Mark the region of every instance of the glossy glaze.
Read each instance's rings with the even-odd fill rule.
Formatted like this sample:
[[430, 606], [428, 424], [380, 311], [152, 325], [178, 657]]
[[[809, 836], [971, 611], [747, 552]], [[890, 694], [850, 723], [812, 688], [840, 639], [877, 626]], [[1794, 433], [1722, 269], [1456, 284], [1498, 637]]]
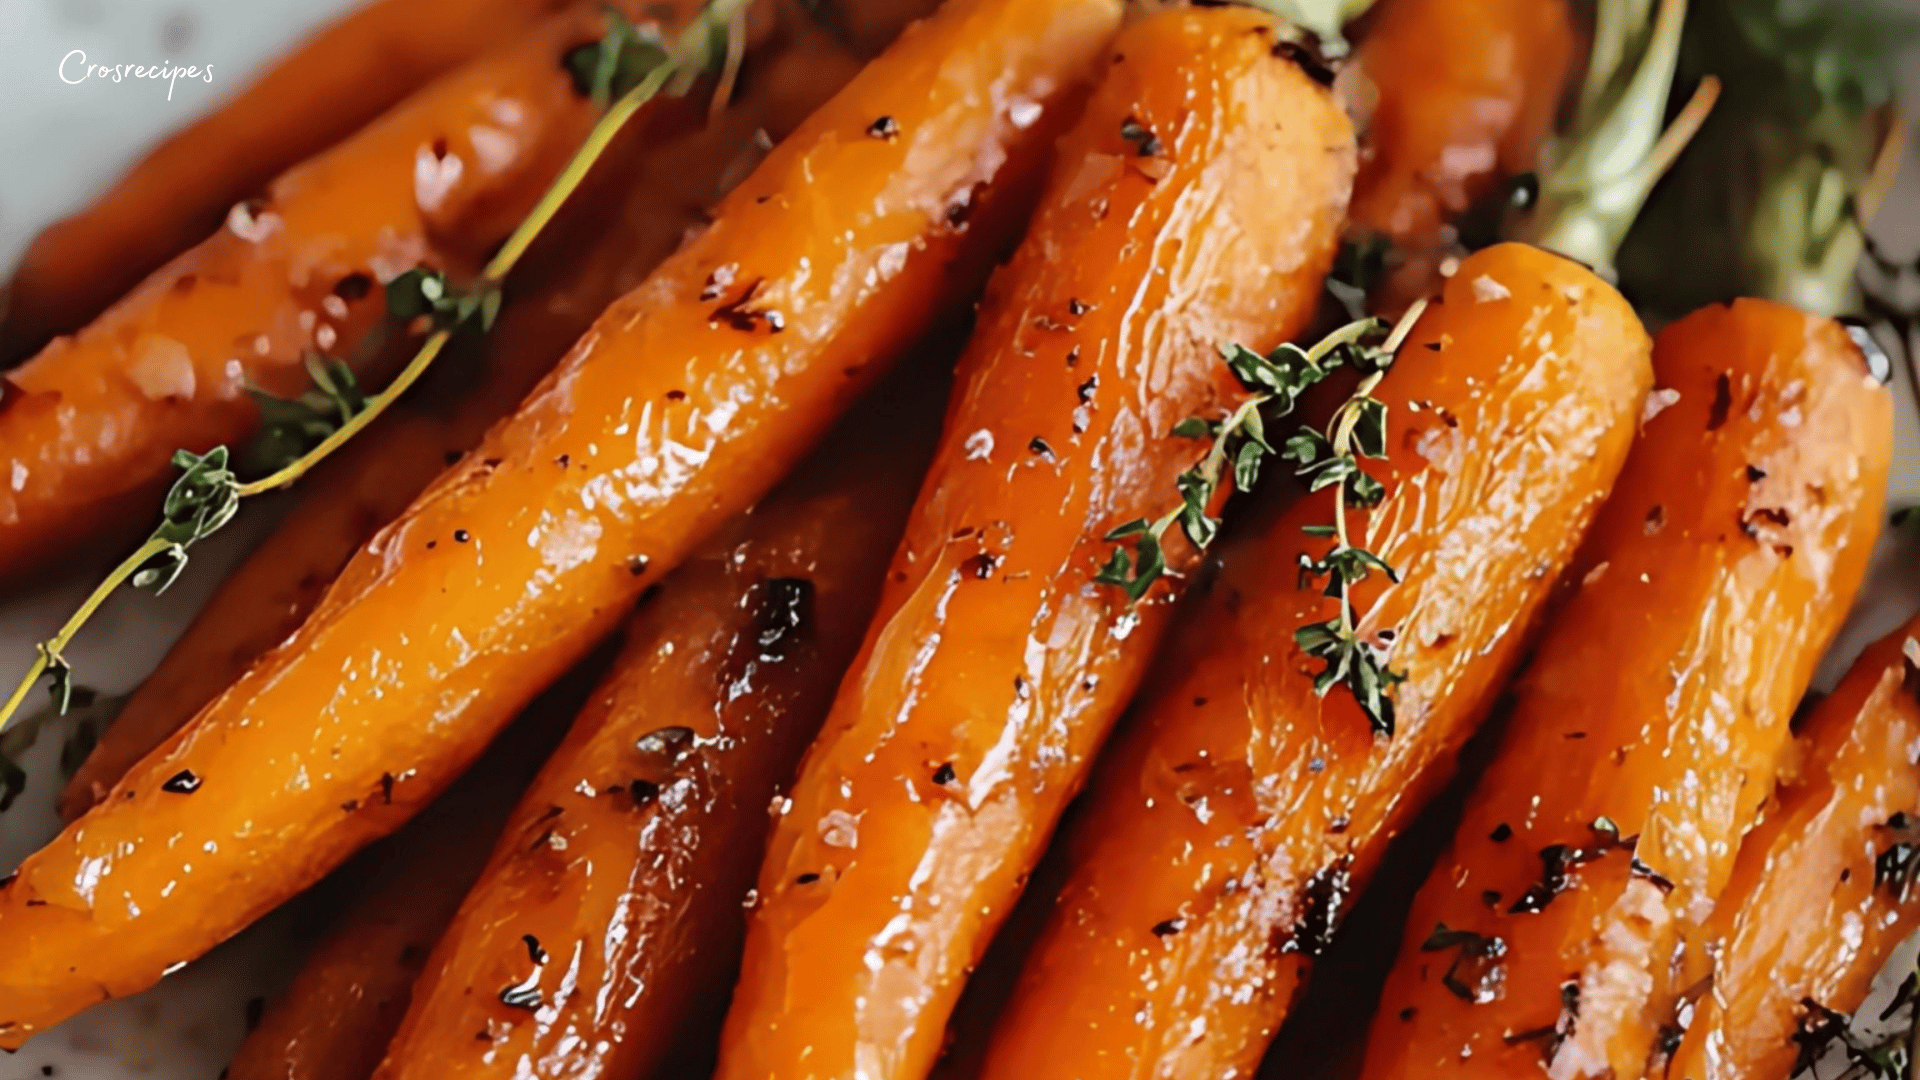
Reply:
[[558, 10], [573, 0], [373, 0], [317, 32], [221, 108], [163, 141], [89, 207], [41, 231], [22, 258], [0, 303], [0, 366], [32, 355], [53, 335], [74, 332], [171, 258], [216, 231], [231, 205], [260, 193], [276, 175], [341, 141], [430, 80], [522, 33], [542, 16]]
[[[1226, 553], [1226, 571], [1177, 634], [1182, 641], [1091, 795], [1072, 874], [996, 1033], [985, 1077], [1070, 1076], [1085, 1080], [1252, 1076], [1319, 950], [1391, 839], [1435, 792], [1522, 653], [1528, 629], [1627, 457], [1633, 425], [1650, 382], [1649, 341], [1624, 299], [1582, 267], [1533, 248], [1505, 244], [1469, 258], [1407, 342], [1377, 396], [1389, 406], [1390, 458], [1376, 471], [1390, 495], [1364, 522], [1370, 545], [1403, 575], [1399, 586], [1365, 588], [1363, 629], [1393, 629], [1392, 665], [1409, 677], [1397, 691], [1398, 731], [1379, 739], [1345, 690], [1315, 696], [1311, 661], [1294, 644], [1292, 630], [1337, 615], [1335, 602], [1287, 571], [1315, 545], [1302, 528], [1333, 521], [1332, 492], [1313, 495]], [[1486, 300], [1473, 283], [1485, 278], [1507, 291]]]
[[[1578, 583], [1517, 686], [1510, 732], [1413, 910], [1369, 1039], [1365, 1080], [1548, 1076], [1555, 1080], [1641, 1074], [1688, 980], [1678, 946], [1706, 918], [1732, 870], [1738, 842], [1768, 792], [1794, 705], [1853, 598], [1878, 531], [1892, 436], [1892, 402], [1839, 325], [1766, 302], [1743, 300], [1705, 309], [1665, 329], [1654, 346], [1656, 390], [1628, 466], [1568, 579]], [[1439, 924], [1501, 940], [1506, 955], [1479, 964], [1462, 959], [1462, 947], [1422, 949]], [[1561, 891], [1527, 896], [1547, 879], [1541, 851], [1557, 844], [1594, 853], [1568, 866]], [[1638, 844], [1612, 843], [1603, 816]], [[1477, 1004], [1443, 984], [1458, 959], [1457, 982]]]
[[1699, 937], [1699, 952], [1714, 955], [1712, 986], [1699, 998], [1680, 1046], [1664, 1072], [1678, 1080], [1774, 1080], [1790, 1074], [1800, 1048], [1791, 1040], [1805, 1014], [1804, 999], [1848, 1013], [1856, 1011], [1895, 948], [1920, 925], [1920, 903], [1899, 900], [1897, 883], [1876, 883], [1875, 861], [1897, 838], [1885, 828], [1893, 814], [1920, 812], [1920, 705], [1914, 697], [1914, 664], [1904, 653], [1920, 634], [1918, 619], [1871, 646], [1809, 719], [1767, 816], [1745, 839], [1728, 885]]
[[707, 210], [753, 159], [756, 134], [763, 126], [778, 138], [852, 76], [856, 61], [824, 34], [797, 22], [759, 48], [741, 96], [720, 124], [669, 140], [641, 127], [615, 145], [517, 275], [510, 300], [480, 351], [450, 354], [440, 374], [299, 484], [296, 504], [281, 525], [222, 585], [120, 712], [66, 788], [61, 805], [69, 821], [95, 804], [131, 766], [172, 735], [258, 658], [297, 629], [350, 558], [381, 526], [394, 519], [454, 457], [474, 447], [490, 425], [513, 408], [609, 303], [638, 284], [706, 216]]
[[[378, 1072], [380, 1080], [438, 1080], [443, 1077], [637, 1080], [658, 1075], [676, 1052], [710, 1050], [744, 935], [747, 900], [770, 823], [768, 809], [818, 729], [870, 617], [933, 440], [936, 393], [860, 406], [834, 440], [783, 487], [669, 578], [631, 623], [622, 655], [517, 809], [483, 877], [432, 957], [410, 1013]], [[538, 1004], [507, 1005], [501, 996], [508, 987], [539, 995]], [[527, 935], [547, 959], [536, 963]]]
[[1383, 0], [1349, 70], [1341, 76], [1341, 89], [1360, 117], [1362, 160], [1351, 212], [1355, 225], [1384, 235], [1415, 253], [1434, 246], [1442, 226], [1499, 188], [1503, 180], [1536, 169], [1539, 150], [1552, 131], [1558, 103], [1574, 59], [1575, 35], [1567, 0]]
[[0, 578], [19, 578], [79, 543], [138, 535], [151, 525], [176, 447], [202, 451], [223, 443], [241, 452], [260, 419], [249, 385], [294, 397], [311, 383], [301, 357], [310, 348], [353, 362], [363, 381], [377, 386], [397, 356], [368, 340], [385, 322], [384, 282], [419, 263], [469, 276], [533, 205], [591, 126], [594, 112], [560, 64], [566, 51], [601, 34], [598, 10], [575, 9], [519, 36], [520, 40], [433, 83], [354, 137], [278, 178], [261, 199], [235, 205], [219, 232], [161, 268], [85, 329], [55, 342], [0, 383]]
[[427, 957], [481, 871], [515, 801], [565, 732], [567, 719], [592, 689], [591, 671], [576, 670], [541, 697], [450, 790], [396, 836], [364, 852], [340, 872], [358, 878], [343, 893], [343, 908], [311, 951], [287, 990], [266, 1009], [225, 1070], [226, 1080], [367, 1080], [399, 1025]]
[[[770, 155], [718, 209], [715, 222], [603, 315], [518, 411], [354, 558], [302, 629], [127, 775], [106, 800], [28, 861], [0, 896], [0, 1044], [9, 1047], [91, 1003], [152, 985], [170, 966], [198, 956], [410, 816], [457, 773], [523, 704], [617, 625], [634, 599], [721, 523], [768, 491], [853, 399], [943, 311], [972, 293], [988, 255], [1004, 246], [1028, 206], [1063, 108], [1073, 103], [1118, 14], [1113, 0], [959, 0], [914, 28]], [[867, 134], [878, 115], [893, 115], [900, 130], [892, 141]], [[192, 795], [166, 790], [168, 781], [189, 770], [200, 784]]]
[[[1176, 589], [1163, 586], [1140, 608], [1091, 578], [1111, 546], [1100, 539], [1115, 524], [1177, 505], [1175, 478], [1203, 449], [1169, 432], [1191, 414], [1221, 415], [1244, 395], [1219, 358], [1224, 341], [1266, 349], [1306, 328], [1335, 245], [1351, 180], [1350, 127], [1328, 94], [1274, 47], [1272, 18], [1244, 8], [1173, 9], [1135, 21], [1112, 46], [1102, 85], [1061, 150], [1052, 183], [1021, 249], [988, 292], [936, 456], [864, 648], [781, 816], [770, 846], [717, 1075], [725, 1080], [903, 1080], [927, 1074], [963, 981], [1003, 919], [1161, 633]], [[1161, 145], [1151, 154], [1122, 131], [1130, 118]]]

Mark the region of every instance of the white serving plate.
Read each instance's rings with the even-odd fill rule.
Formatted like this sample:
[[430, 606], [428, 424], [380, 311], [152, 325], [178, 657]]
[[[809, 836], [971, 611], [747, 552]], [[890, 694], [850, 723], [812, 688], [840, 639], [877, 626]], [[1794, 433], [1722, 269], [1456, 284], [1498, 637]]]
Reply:
[[[157, 138], [215, 104], [300, 36], [350, 5], [351, 0], [0, 0], [0, 191], [0, 265], [10, 266], [37, 230], [88, 200]], [[0, 1062], [0, 1080], [38, 1077], [48, 1065], [61, 1080], [207, 1080], [218, 1075], [243, 1035], [248, 1001], [275, 993], [293, 974], [310, 914], [297, 908], [276, 914], [147, 993], [97, 1008], [35, 1039], [15, 1058]], [[226, 532], [196, 548], [186, 577], [164, 598], [122, 590], [67, 652], [82, 682], [110, 695], [128, 691], [152, 668], [225, 572], [272, 526], [279, 507], [259, 499]], [[1920, 540], [1891, 534], [1881, 543], [1860, 602], [1815, 681], [1824, 688], [1837, 678], [1862, 646], [1920, 610]], [[59, 730], [54, 730], [23, 757], [30, 785], [18, 803], [0, 818], [0, 870], [9, 869], [57, 831]], [[0, 695], [32, 658], [32, 643], [49, 635], [83, 597], [91, 582], [58, 582], [36, 595], [0, 605]], [[59, 62], [73, 49], [84, 49], [92, 62], [213, 64], [214, 84], [180, 82], [168, 102], [164, 84], [65, 84], [59, 78]], [[1920, 423], [1911, 371], [1896, 363], [1897, 436], [1890, 505], [1920, 502]], [[1920, 167], [1910, 153], [1909, 167], [1878, 227], [1884, 249], [1902, 259], [1920, 249]], [[1920, 104], [1920, 67], [1914, 68], [1906, 90], [1910, 116]]]

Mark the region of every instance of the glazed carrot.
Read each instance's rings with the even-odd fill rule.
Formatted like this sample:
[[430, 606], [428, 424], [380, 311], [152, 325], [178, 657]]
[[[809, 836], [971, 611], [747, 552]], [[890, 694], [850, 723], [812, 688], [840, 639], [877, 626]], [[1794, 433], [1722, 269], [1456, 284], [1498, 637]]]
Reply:
[[589, 661], [541, 696], [467, 774], [402, 832], [349, 864], [342, 873], [362, 875], [345, 911], [309, 954], [293, 983], [250, 1032], [225, 1072], [229, 1080], [367, 1080], [402, 1019], [417, 975], [469, 887], [478, 877], [515, 801], [565, 731], [565, 718], [586, 700], [596, 665]]
[[1575, 34], [1566, 0], [1383, 0], [1340, 85], [1361, 117], [1361, 162], [1350, 213], [1355, 225], [1385, 236], [1415, 253], [1434, 246], [1445, 224], [1497, 190], [1506, 179], [1534, 170], [1541, 146], [1552, 132], [1558, 104], [1574, 60]]
[[[467, 277], [533, 206], [590, 128], [595, 112], [561, 62], [568, 50], [602, 35], [599, 9], [583, 7], [547, 20], [512, 45], [438, 80], [356, 136], [277, 179], [263, 198], [236, 205], [222, 230], [159, 270], [82, 332], [55, 342], [0, 383], [0, 577], [16, 579], [88, 542], [148, 528], [176, 448], [200, 451], [246, 440], [260, 419], [248, 385], [293, 397], [310, 382], [301, 358], [308, 348], [349, 360], [366, 382], [382, 372], [369, 334], [385, 320], [382, 283], [422, 262]], [[664, 100], [656, 115], [697, 112]]]
[[[793, 40], [767, 45], [723, 123], [673, 140], [621, 140], [607, 156], [534, 252], [479, 359], [486, 373], [451, 405], [440, 397], [409, 398], [303, 482], [288, 518], [216, 592], [156, 670], [134, 693], [67, 787], [62, 804], [69, 821], [95, 804], [130, 767], [174, 733], [266, 651], [296, 630], [355, 551], [424, 489], [449, 457], [471, 449], [494, 421], [509, 412], [606, 305], [637, 283], [700, 222], [763, 124], [780, 136], [790, 130], [787, 116], [809, 112], [857, 70], [847, 53], [822, 34], [795, 27]], [[472, 361], [456, 355], [446, 364], [463, 369]]]
[[169, 966], [202, 953], [408, 817], [452, 778], [522, 705], [617, 624], [635, 597], [730, 516], [758, 499], [940, 311], [964, 301], [1020, 221], [1056, 130], [1121, 14], [1116, 0], [957, 0], [905, 36], [779, 146], [718, 209], [715, 222], [606, 313], [523, 406], [351, 562], [303, 628], [123, 779], [106, 800], [24, 864], [0, 898], [0, 1045], [11, 1046], [94, 1002], [153, 984]]
[[1914, 695], [1919, 618], [1870, 647], [1808, 720], [1799, 758], [1775, 795], [1778, 803], [1748, 835], [1712, 917], [1698, 934], [1698, 953], [1713, 952], [1710, 988], [1694, 1003], [1681, 1041], [1664, 1073], [1678, 1080], [1777, 1080], [1792, 1073], [1798, 1049], [1792, 1038], [1807, 1012], [1803, 1000], [1848, 1013], [1858, 1008], [1895, 948], [1920, 925], [1920, 906], [1912, 903], [1898, 853], [1879, 861], [1899, 844], [1913, 844], [1911, 822], [1920, 821], [1920, 775], [1912, 756], [1920, 740], [1920, 707]]
[[1312, 553], [1306, 527], [1333, 522], [1332, 490], [1309, 497], [1225, 555], [1226, 571], [1180, 632], [1193, 645], [1165, 672], [1092, 794], [1074, 870], [996, 1032], [985, 1077], [1250, 1077], [1347, 903], [1395, 836], [1439, 788], [1524, 647], [1528, 629], [1627, 456], [1633, 425], [1650, 382], [1649, 343], [1630, 307], [1605, 283], [1573, 262], [1523, 245], [1499, 245], [1469, 258], [1413, 332], [1376, 396], [1388, 405], [1390, 455], [1377, 474], [1389, 494], [1368, 519], [1369, 548], [1399, 570], [1401, 583], [1359, 598], [1363, 632], [1393, 630], [1392, 666], [1408, 678], [1395, 692], [1400, 723], [1391, 736], [1378, 737], [1349, 693], [1315, 694], [1314, 665], [1294, 641], [1293, 630], [1335, 615], [1336, 601], [1288, 569]]
[[1468, 807], [1452, 846], [1420, 891], [1369, 1038], [1366, 1080], [1394, 1078], [1642, 1075], [1687, 982], [1680, 946], [1692, 937], [1728, 880], [1741, 836], [1768, 793], [1795, 704], [1857, 590], [1877, 532], [1891, 447], [1891, 401], [1842, 327], [1770, 302], [1745, 300], [1696, 312], [1659, 335], [1648, 419], [1620, 481], [1571, 573], [1578, 583], [1517, 686], [1510, 733]]
[[[0, 367], [32, 355], [53, 335], [75, 331], [165, 262], [215, 231], [232, 205], [260, 192], [274, 176], [339, 142], [432, 79], [519, 35], [538, 18], [560, 9], [571, 0], [375, 0], [319, 31], [218, 110], [160, 143], [91, 206], [42, 230], [25, 253], [0, 303]], [[666, 10], [686, 9], [690, 0], [671, 0]]]
[[857, 650], [933, 440], [934, 395], [906, 401], [895, 391], [892, 401], [862, 403], [832, 442], [777, 492], [672, 575], [630, 624], [623, 652], [562, 746], [521, 801], [481, 880], [430, 960], [413, 1006], [377, 1074], [379, 1078], [516, 1077], [533, 1060], [543, 1076], [641, 1078], [657, 1075], [672, 1051], [712, 1038], [737, 964], [745, 910], [769, 824], [767, 810], [825, 717], [841, 675]]
[[1010, 907], [1165, 625], [1174, 589], [1135, 608], [1120, 590], [1093, 584], [1113, 525], [1165, 511], [1177, 476], [1202, 450], [1169, 432], [1179, 422], [1246, 397], [1219, 359], [1224, 341], [1268, 349], [1305, 329], [1336, 244], [1353, 167], [1349, 125], [1330, 95], [1275, 46], [1283, 28], [1270, 16], [1244, 8], [1176, 8], [1135, 21], [1112, 47], [1104, 81], [1062, 149], [1043, 205], [1013, 261], [988, 292], [937, 453], [866, 643], [780, 817], [759, 882], [760, 900], [721, 1050], [722, 1080], [921, 1077], [932, 1065], [961, 985]]

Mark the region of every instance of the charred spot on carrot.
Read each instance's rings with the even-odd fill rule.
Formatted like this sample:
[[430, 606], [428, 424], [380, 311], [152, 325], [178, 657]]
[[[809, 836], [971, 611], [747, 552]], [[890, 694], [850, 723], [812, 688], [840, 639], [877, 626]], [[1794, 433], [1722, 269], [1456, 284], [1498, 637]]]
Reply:
[[191, 770], [183, 769], [172, 776], [162, 784], [162, 790], [168, 793], [177, 794], [191, 794], [199, 790], [203, 782], [201, 778]]
[[1731, 406], [1731, 393], [1730, 376], [1723, 371], [1716, 377], [1714, 397], [1711, 406], [1706, 430], [1711, 431], [1717, 430], [1724, 425], [1729, 417]]
[[811, 581], [799, 578], [773, 578], [763, 583], [761, 600], [756, 615], [756, 637], [761, 661], [776, 662], [788, 658], [811, 621], [815, 587]]
[[875, 120], [867, 129], [867, 134], [872, 137], [890, 142], [897, 138], [900, 132], [900, 128], [896, 119], [889, 115], [883, 115]]
[[626, 789], [636, 809], [644, 809], [656, 802], [660, 791], [660, 785], [653, 781], [637, 777], [627, 785]]
[[1472, 1004], [1484, 1004], [1497, 998], [1505, 980], [1504, 959], [1507, 953], [1507, 944], [1503, 939], [1468, 930], [1453, 929], [1441, 922], [1421, 945], [1422, 952], [1455, 951], [1455, 957], [1441, 978], [1443, 985], [1457, 997]]
[[1300, 912], [1282, 940], [1274, 942], [1275, 952], [1317, 957], [1323, 954], [1331, 944], [1347, 902], [1352, 893], [1351, 856], [1346, 856], [1318, 870], [1302, 887]]
[[1133, 145], [1138, 157], [1153, 157], [1163, 152], [1165, 147], [1161, 140], [1137, 118], [1130, 116], [1121, 123], [1120, 134], [1122, 139]]
[[355, 271], [340, 278], [335, 284], [332, 290], [333, 295], [349, 303], [363, 299], [371, 292], [373, 281], [369, 275], [360, 271]]
[[1895, 812], [1879, 829], [1889, 836], [1889, 843], [1875, 859], [1874, 887], [1884, 887], [1895, 900], [1904, 903], [1911, 895], [1916, 878], [1920, 878], [1920, 820], [1907, 812]]

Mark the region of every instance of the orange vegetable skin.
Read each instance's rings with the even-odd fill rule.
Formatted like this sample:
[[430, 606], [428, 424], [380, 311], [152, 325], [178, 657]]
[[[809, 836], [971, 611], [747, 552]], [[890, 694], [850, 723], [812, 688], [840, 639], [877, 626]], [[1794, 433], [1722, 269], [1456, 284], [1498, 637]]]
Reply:
[[345, 143], [280, 177], [261, 200], [237, 205], [219, 232], [165, 266], [76, 336], [56, 340], [30, 362], [0, 380], [0, 578], [18, 579], [88, 540], [120, 539], [151, 524], [176, 447], [202, 451], [223, 443], [241, 450], [260, 420], [249, 384], [292, 397], [310, 385], [301, 356], [309, 348], [350, 360], [365, 381], [383, 373], [363, 345], [386, 315], [381, 283], [421, 262], [467, 276], [528, 212], [590, 128], [595, 115], [560, 62], [569, 49], [602, 34], [599, 11], [582, 7], [525, 33], [520, 42], [441, 79]]
[[[304, 627], [121, 782], [108, 799], [25, 863], [0, 898], [0, 1045], [11, 1046], [95, 1001], [148, 987], [171, 965], [201, 954], [407, 818], [452, 778], [524, 703], [616, 626], [635, 597], [722, 522], [763, 495], [844, 408], [939, 312], [970, 294], [987, 258], [1016, 227], [1057, 126], [1120, 14], [1112, 0], [960, 0], [908, 33], [777, 149], [719, 208], [715, 222], [606, 313], [524, 405], [353, 560]], [[900, 127], [892, 140], [866, 134], [883, 113]]]
[[615, 145], [554, 227], [536, 246], [479, 358], [448, 356], [449, 379], [460, 380], [471, 364], [483, 366], [479, 384], [444, 395], [433, 379], [305, 480], [289, 517], [217, 591], [158, 667], [140, 686], [69, 783], [61, 804], [69, 821], [90, 808], [136, 763], [172, 735], [258, 658], [297, 629], [350, 558], [382, 525], [396, 518], [444, 467], [447, 457], [472, 449], [490, 425], [513, 408], [606, 305], [644, 278], [704, 216], [763, 123], [784, 135], [778, 114], [807, 113], [853, 75], [852, 58], [817, 32], [765, 47], [754, 70], [774, 77], [749, 82], [722, 124], [663, 142], [643, 130]]
[[1574, 58], [1576, 39], [1567, 0], [1384, 0], [1340, 86], [1362, 117], [1361, 158], [1351, 215], [1355, 225], [1384, 235], [1403, 248], [1419, 251], [1435, 245], [1443, 225], [1495, 191], [1504, 180], [1535, 169], [1540, 148], [1552, 131], [1556, 110]]
[[[1134, 22], [1114, 44], [1104, 82], [1062, 148], [1050, 189], [1020, 251], [989, 291], [936, 456], [866, 645], [805, 765], [769, 846], [742, 975], [722, 1043], [722, 1080], [924, 1077], [963, 982], [1008, 910], [1151, 652], [1171, 608], [1171, 588], [1135, 609], [1119, 590], [1091, 582], [1110, 546], [1100, 538], [1121, 521], [1163, 513], [1201, 447], [1170, 430], [1192, 414], [1223, 414], [1245, 396], [1219, 359], [1223, 341], [1267, 349], [1305, 329], [1336, 244], [1353, 165], [1349, 126], [1329, 94], [1274, 49], [1276, 22], [1248, 8], [1174, 9]], [[1161, 144], [1149, 155], [1122, 131], [1130, 117]]]
[[[1678, 949], [1688, 944], [1728, 880], [1740, 838], [1768, 793], [1794, 706], [1857, 588], [1877, 532], [1891, 447], [1891, 403], [1840, 326], [1772, 303], [1743, 300], [1702, 310], [1664, 330], [1655, 345], [1656, 396], [1623, 476], [1571, 574], [1578, 583], [1517, 686], [1510, 733], [1468, 807], [1453, 844], [1418, 895], [1369, 1039], [1365, 1080], [1396, 1078], [1641, 1075], [1690, 978]], [[1440, 925], [1502, 941], [1504, 956], [1468, 944], [1423, 948]], [[1555, 876], [1541, 852], [1552, 844], [1579, 850]]]
[[227, 1080], [367, 1080], [404, 1015], [413, 986], [429, 954], [481, 870], [515, 800], [564, 732], [564, 718], [584, 701], [591, 685], [589, 672], [577, 669], [539, 699], [458, 783], [398, 835], [352, 862], [343, 872], [363, 878], [347, 909], [310, 953], [290, 987], [248, 1035], [226, 1071]]
[[[1397, 587], [1376, 576], [1361, 586], [1362, 631], [1393, 629], [1392, 666], [1409, 677], [1395, 692], [1399, 728], [1381, 739], [1346, 690], [1315, 695], [1316, 662], [1298, 651], [1292, 630], [1337, 616], [1337, 603], [1287, 569], [1325, 549], [1302, 529], [1334, 521], [1333, 492], [1314, 494], [1228, 553], [1225, 573], [1180, 632], [1183, 642], [1091, 796], [1074, 871], [997, 1031], [985, 1077], [1068, 1076], [1080, 1078], [1251, 1077], [1350, 895], [1445, 777], [1523, 650], [1527, 630], [1627, 457], [1632, 428], [1651, 379], [1646, 335], [1626, 301], [1581, 266], [1531, 247], [1504, 244], [1471, 257], [1414, 331], [1376, 395], [1389, 406], [1389, 459], [1374, 471], [1390, 493], [1363, 525], [1372, 549], [1403, 575]], [[1480, 300], [1473, 281], [1498, 281], [1508, 295]]]
[[1914, 695], [1915, 663], [1903, 654], [1920, 635], [1920, 618], [1871, 646], [1807, 721], [1801, 756], [1776, 793], [1778, 804], [1744, 841], [1730, 880], [1700, 938], [1718, 949], [1711, 988], [1700, 999], [1667, 1074], [1679, 1080], [1776, 1080], [1791, 1073], [1798, 1049], [1792, 1040], [1809, 999], [1839, 1011], [1856, 1011], [1895, 948], [1920, 926], [1920, 905], [1899, 902], [1897, 883], [1876, 885], [1875, 859], [1896, 840], [1884, 826], [1898, 812], [1912, 819], [1920, 808], [1920, 774], [1913, 757], [1920, 740], [1920, 707]]
[[[275, 175], [337, 143], [430, 80], [525, 31], [538, 17], [560, 9], [569, 0], [376, 0], [319, 31], [221, 108], [162, 142], [91, 206], [46, 228], [27, 249], [0, 304], [0, 366], [40, 350], [50, 336], [77, 330], [160, 265], [214, 231], [232, 204], [258, 193]], [[694, 0], [679, 0], [668, 7], [688, 8]]]
[[[639, 1079], [660, 1074], [671, 1052], [698, 1043], [725, 1004], [746, 922], [743, 902], [754, 880], [769, 823], [768, 808], [825, 716], [840, 678], [859, 645], [931, 445], [932, 395], [859, 409], [829, 446], [782, 488], [673, 575], [632, 621], [622, 654], [560, 749], [522, 800], [483, 877], [430, 961], [413, 1008], [378, 1073], [379, 1079], [524, 1076], [530, 1061], [542, 1077]], [[505, 1004], [501, 995], [509, 987], [540, 996], [539, 1007]]]

